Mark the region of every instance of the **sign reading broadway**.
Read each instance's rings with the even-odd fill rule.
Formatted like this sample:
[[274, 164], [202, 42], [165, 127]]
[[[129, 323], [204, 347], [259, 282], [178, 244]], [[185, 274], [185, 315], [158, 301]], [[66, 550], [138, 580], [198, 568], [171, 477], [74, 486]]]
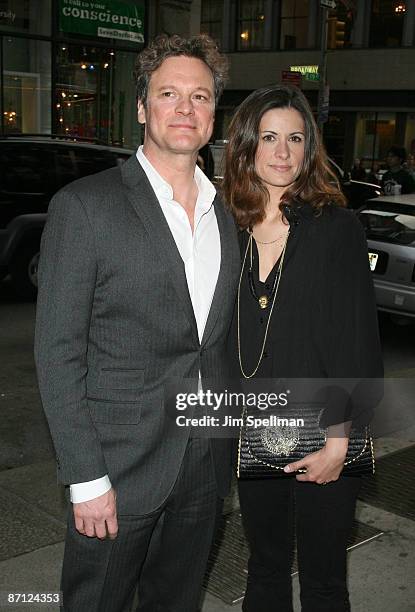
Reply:
[[92, 36], [117, 39], [128, 40], [144, 44], [144, 7], [127, 0], [59, 0], [59, 16], [60, 30], [64, 32]]

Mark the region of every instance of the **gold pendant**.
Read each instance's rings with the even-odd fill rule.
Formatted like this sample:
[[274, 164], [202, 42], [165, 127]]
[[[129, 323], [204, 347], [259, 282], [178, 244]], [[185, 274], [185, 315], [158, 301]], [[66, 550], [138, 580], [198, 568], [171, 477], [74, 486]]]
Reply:
[[259, 297], [258, 302], [261, 309], [266, 309], [268, 305], [268, 297], [265, 295], [263, 295]]

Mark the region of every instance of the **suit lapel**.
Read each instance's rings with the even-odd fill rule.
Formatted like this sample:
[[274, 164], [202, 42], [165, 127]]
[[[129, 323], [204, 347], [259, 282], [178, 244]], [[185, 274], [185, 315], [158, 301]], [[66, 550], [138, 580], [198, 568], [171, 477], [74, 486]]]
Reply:
[[196, 322], [186, 279], [184, 264], [176, 245], [175, 241], [153, 190], [135, 154], [120, 167], [124, 183], [127, 188], [127, 197], [143, 224], [154, 245], [156, 254], [163, 260], [166, 267], [171, 272], [171, 276], [179, 301], [182, 306], [191, 325], [195, 341], [199, 344]]
[[214, 201], [215, 212], [219, 230], [221, 249], [221, 260], [219, 273], [212, 301], [201, 344], [201, 346], [205, 345], [211, 334], [214, 328], [222, 307], [231, 280], [230, 276], [231, 262], [231, 252], [229, 242], [229, 233], [226, 227], [226, 221], [225, 212], [222, 204], [217, 194]]

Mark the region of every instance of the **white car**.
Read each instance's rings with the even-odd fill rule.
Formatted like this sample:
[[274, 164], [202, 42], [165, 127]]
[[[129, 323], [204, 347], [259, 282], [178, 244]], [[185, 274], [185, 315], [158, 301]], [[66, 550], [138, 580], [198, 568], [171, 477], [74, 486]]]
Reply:
[[378, 309], [391, 313], [415, 318], [415, 194], [399, 195], [383, 196], [369, 200], [358, 212], [358, 216], [365, 229], [368, 242], [369, 260], [375, 286]]

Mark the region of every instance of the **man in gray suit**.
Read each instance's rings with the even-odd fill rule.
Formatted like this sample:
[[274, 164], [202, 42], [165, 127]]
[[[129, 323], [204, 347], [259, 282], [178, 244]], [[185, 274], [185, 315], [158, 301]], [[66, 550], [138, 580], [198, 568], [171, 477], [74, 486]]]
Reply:
[[114, 168], [69, 184], [53, 198], [42, 240], [35, 349], [40, 391], [55, 447], [60, 481], [69, 486], [73, 510], [69, 515], [62, 579], [65, 612], [119, 612], [130, 609], [138, 580], [140, 612], [196, 612], [220, 499], [228, 493], [230, 480], [231, 446], [228, 440], [193, 437], [188, 427], [178, 427], [164, 406], [164, 388], [169, 380], [217, 378], [227, 372], [224, 347], [232, 312], [239, 268], [239, 252], [234, 224], [209, 181], [196, 166], [198, 150], [207, 143], [212, 132], [215, 104], [224, 86], [225, 61], [210, 38], [201, 36], [190, 39], [159, 37], [137, 57], [138, 120], [145, 125], [144, 145], [120, 168]]

